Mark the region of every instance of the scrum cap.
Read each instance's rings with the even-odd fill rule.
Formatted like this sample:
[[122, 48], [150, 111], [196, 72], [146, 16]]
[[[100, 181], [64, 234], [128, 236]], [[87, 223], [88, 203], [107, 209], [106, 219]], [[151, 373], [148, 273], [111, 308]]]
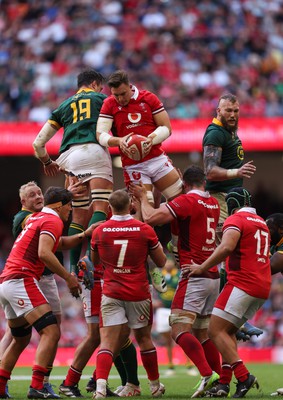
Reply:
[[230, 190], [226, 196], [225, 200], [227, 204], [228, 212], [229, 215], [231, 215], [235, 209], [241, 208], [247, 206], [247, 207], [251, 207], [251, 196], [249, 192], [245, 189], [242, 187], [235, 187]]

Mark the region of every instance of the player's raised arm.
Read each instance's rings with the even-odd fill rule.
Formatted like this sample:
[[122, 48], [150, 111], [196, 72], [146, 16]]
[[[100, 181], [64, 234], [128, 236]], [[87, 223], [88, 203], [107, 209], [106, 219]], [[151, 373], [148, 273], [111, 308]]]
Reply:
[[44, 166], [44, 171], [47, 176], [56, 176], [59, 171], [59, 167], [56, 162], [51, 159], [47, 151], [46, 147], [46, 143], [55, 135], [58, 130], [58, 128], [48, 122], [46, 122], [36, 137], [33, 143], [33, 147], [35, 152], [35, 156], [41, 161]]

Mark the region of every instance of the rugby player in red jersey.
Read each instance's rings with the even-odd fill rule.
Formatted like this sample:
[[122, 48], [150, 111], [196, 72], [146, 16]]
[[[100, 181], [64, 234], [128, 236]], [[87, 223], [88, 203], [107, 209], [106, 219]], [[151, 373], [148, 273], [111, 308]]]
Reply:
[[[157, 189], [164, 196], [166, 200], [171, 200], [182, 192], [183, 188], [182, 183], [178, 171], [174, 167], [162, 148], [162, 144], [171, 134], [171, 126], [168, 114], [159, 98], [154, 94], [146, 90], [140, 90], [135, 86], [130, 83], [129, 78], [126, 72], [121, 69], [111, 74], [107, 82], [112, 95], [105, 99], [101, 108], [97, 124], [97, 139], [102, 146], [109, 147], [114, 147], [119, 146], [123, 169], [125, 185], [128, 186], [132, 182], [137, 183], [141, 181], [145, 186], [147, 190], [147, 195], [150, 203], [154, 204], [153, 188]], [[127, 145], [126, 140], [131, 133], [142, 135], [146, 138], [146, 156], [139, 161], [135, 161], [127, 156]], [[178, 234], [174, 225], [171, 225], [172, 245], [171, 243], [172, 252], [176, 253]], [[108, 134], [111, 129], [112, 135]]]
[[[117, 190], [110, 195], [109, 201], [113, 215], [107, 222], [101, 224], [93, 233], [91, 242], [92, 252], [92, 259], [95, 265], [100, 261], [104, 267], [100, 322], [101, 345], [97, 357], [96, 370], [97, 388], [93, 398], [106, 398], [106, 384], [113, 360], [128, 337], [131, 328], [140, 347], [141, 358], [149, 380], [152, 397], [160, 397], [165, 391], [164, 385], [159, 382], [159, 375], [156, 349], [151, 339], [152, 311], [151, 297], [146, 267], [148, 255], [159, 268], [165, 265], [166, 257], [155, 233], [152, 227], [130, 216], [131, 200], [126, 190]], [[132, 395], [140, 395], [141, 391], [140, 386], [132, 387], [127, 383], [128, 388]]]
[[[156, 95], [146, 90], [140, 90], [129, 82], [129, 77], [125, 71], [120, 70], [113, 73], [109, 78], [107, 82], [112, 95], [105, 99], [101, 108], [97, 124], [97, 139], [102, 146], [109, 147], [118, 146], [122, 149], [121, 154], [125, 183], [127, 187], [130, 182], [137, 182], [142, 181], [147, 188], [150, 201], [153, 202], [152, 188], [154, 186], [163, 194], [166, 199], [170, 199], [179, 194], [182, 190], [182, 182], [177, 171], [172, 165], [161, 146], [162, 142], [170, 136], [171, 132], [171, 126], [169, 117], [162, 103]], [[141, 161], [134, 161], [126, 155], [127, 151], [126, 137], [132, 133], [141, 135], [147, 138], [146, 156]], [[108, 133], [111, 129], [113, 136]]]
[[[130, 191], [141, 200], [141, 210], [144, 221], [152, 225], [164, 224], [176, 220], [178, 225], [179, 232], [178, 249], [181, 271], [187, 264], [191, 264], [192, 260], [202, 262], [212, 254], [215, 248], [215, 233], [219, 217], [220, 210], [217, 200], [205, 191], [205, 176], [203, 170], [196, 166], [191, 166], [184, 172], [183, 177], [184, 188], [186, 193], [179, 196], [155, 210], [147, 200], [145, 187], [141, 185], [130, 185]], [[171, 313], [169, 320], [172, 330], [172, 337], [194, 363], [202, 376], [201, 380], [192, 397], [201, 397], [206, 389], [219, 377], [218, 373], [221, 369], [219, 354], [215, 346], [208, 337], [207, 329], [211, 312], [219, 291], [219, 273], [215, 263], [209, 270], [196, 279], [187, 279], [181, 274], [171, 307]]]
[[226, 197], [229, 217], [224, 221], [222, 241], [212, 255], [205, 261], [198, 266], [194, 263], [186, 268], [189, 278], [202, 274], [214, 265], [228, 258], [226, 265], [227, 271], [227, 281], [214, 306], [209, 327], [209, 334], [222, 356], [222, 369], [219, 382], [207, 392], [210, 397], [228, 397], [230, 390], [230, 384], [233, 372], [237, 380], [237, 387], [233, 398], [242, 398], [254, 386], [258, 387], [257, 378], [250, 373], [239, 356], [237, 348], [236, 332], [244, 322], [251, 318], [263, 304], [269, 295], [271, 284], [271, 270], [269, 257], [270, 245], [270, 233], [264, 219], [257, 215], [251, 204], [251, 194], [242, 187], [231, 188]]
[[63, 230], [63, 222], [67, 222], [71, 209], [72, 193], [64, 188], [50, 187], [46, 192], [44, 198], [45, 207], [39, 212], [31, 215], [27, 221], [24, 228], [15, 241], [0, 278], [0, 303], [3, 308], [14, 339], [4, 353], [1, 361], [0, 376], [0, 398], [8, 398], [5, 392], [5, 386], [20, 355], [30, 341], [32, 326], [38, 331], [40, 338], [34, 361], [31, 385], [28, 392], [28, 398], [59, 398], [48, 391], [43, 385], [44, 376], [47, 372], [51, 355], [55, 355], [60, 335], [60, 330], [55, 316], [46, 298], [40, 288], [38, 282], [43, 272], [45, 266], [65, 280], [73, 296], [78, 297], [81, 290], [77, 278], [67, 271], [54, 254], [56, 250], [69, 248], [83, 239], [85, 233], [62, 239], [61, 235]]

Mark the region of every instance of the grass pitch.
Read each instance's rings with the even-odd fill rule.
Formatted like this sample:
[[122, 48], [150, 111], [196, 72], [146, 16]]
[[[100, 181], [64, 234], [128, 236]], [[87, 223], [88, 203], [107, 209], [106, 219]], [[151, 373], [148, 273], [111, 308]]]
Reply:
[[[272, 364], [261, 363], [257, 364], [247, 364], [248, 368], [252, 374], [257, 377], [260, 385], [260, 390], [255, 389], [251, 389], [246, 396], [246, 398], [255, 399], [270, 399], [275, 398], [270, 396], [271, 393], [276, 391], [277, 388], [283, 387], [283, 365], [277, 364]], [[175, 368], [176, 374], [171, 377], [165, 376], [166, 367], [160, 366], [160, 379], [166, 388], [164, 399], [172, 400], [183, 399], [189, 399], [194, 392], [194, 386], [199, 382], [199, 377], [188, 376], [185, 366], [179, 366]], [[9, 381], [9, 391], [14, 400], [21, 399], [26, 399], [27, 392], [31, 378], [31, 367], [17, 367], [13, 372], [11, 381]], [[58, 393], [58, 388], [67, 373], [67, 367], [54, 367], [50, 380], [54, 387], [55, 392]], [[139, 374], [142, 392], [141, 398], [146, 399], [152, 399], [146, 377], [144, 369], [139, 366]], [[86, 367], [83, 372], [83, 376], [80, 382], [79, 387], [84, 397], [91, 399], [92, 395], [84, 390], [88, 379], [92, 376], [93, 367]], [[113, 366], [109, 380], [109, 386], [114, 390], [120, 383], [115, 367]], [[234, 394], [236, 386], [233, 382], [231, 385], [231, 396]], [[68, 397], [61, 395], [64, 400]]]

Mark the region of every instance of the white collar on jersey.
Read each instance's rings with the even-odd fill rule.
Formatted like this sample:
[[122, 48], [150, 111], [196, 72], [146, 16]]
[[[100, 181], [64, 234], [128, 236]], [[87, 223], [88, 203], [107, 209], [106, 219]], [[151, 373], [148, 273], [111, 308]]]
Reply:
[[242, 207], [242, 208], [236, 211], [237, 212], [248, 212], [254, 214], [256, 214], [256, 209], [252, 207]]
[[139, 92], [138, 88], [135, 86], [131, 84], [130, 86], [133, 93], [131, 97], [132, 98], [135, 100], [138, 98]]
[[59, 217], [58, 213], [54, 210], [48, 207], [43, 207], [41, 211], [42, 212], [55, 215], [58, 217]]
[[125, 221], [133, 219], [135, 219], [129, 214], [125, 215], [114, 215], [110, 218], [111, 220], [120, 221]]
[[203, 191], [195, 189], [193, 189], [188, 192], [187, 193], [187, 194], [191, 194], [192, 193], [197, 194], [202, 197], [209, 198], [210, 196], [209, 192], [207, 191]]

